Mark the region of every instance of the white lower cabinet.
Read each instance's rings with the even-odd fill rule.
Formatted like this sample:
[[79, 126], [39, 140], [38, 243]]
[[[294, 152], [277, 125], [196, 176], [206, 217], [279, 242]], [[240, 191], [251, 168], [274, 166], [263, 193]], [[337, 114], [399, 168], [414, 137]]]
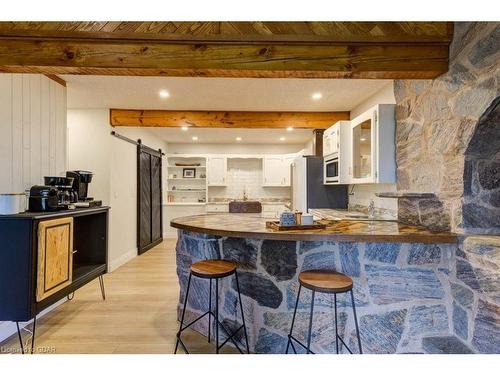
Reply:
[[263, 203], [262, 206], [262, 216], [265, 218], [273, 219], [277, 219], [279, 218], [281, 213], [287, 209], [285, 205], [281, 203], [277, 204], [271, 203]]
[[229, 204], [216, 204], [210, 203], [206, 205], [206, 212], [209, 213], [225, 212], [229, 212]]

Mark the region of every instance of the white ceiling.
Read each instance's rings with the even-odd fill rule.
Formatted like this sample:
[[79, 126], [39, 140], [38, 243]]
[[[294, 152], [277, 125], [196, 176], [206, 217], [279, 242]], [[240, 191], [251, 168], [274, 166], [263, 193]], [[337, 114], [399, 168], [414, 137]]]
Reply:
[[[95, 76], [61, 75], [67, 82], [68, 109], [99, 108], [148, 109], [185, 110], [295, 111], [350, 111], [392, 81], [385, 80], [327, 79], [280, 79], [232, 78], [155, 77]], [[261, 130], [245, 129], [190, 129], [186, 132], [176, 128], [151, 128], [152, 132], [166, 141], [173, 143], [192, 143], [191, 137], [196, 134], [199, 143], [233, 143], [238, 135], [243, 138], [242, 143], [253, 144], [285, 143], [290, 144], [305, 144], [312, 136], [311, 130], [295, 130], [289, 133], [284, 129], [280, 130], [268, 129]], [[159, 90], [167, 90], [170, 95], [166, 100], [159, 97]], [[323, 94], [321, 100], [313, 100], [310, 95], [319, 91]], [[285, 142], [278, 139], [282, 136], [286, 136]]]
[[[61, 77], [67, 81], [68, 93], [68, 108], [111, 108], [185, 110], [286, 111], [349, 111], [389, 83], [389, 80], [312, 79], [217, 78], [165, 77], [84, 76], [72, 75], [65, 75]], [[162, 89], [168, 90], [171, 96], [166, 99], [159, 98], [158, 92]], [[315, 92], [322, 92], [323, 98], [317, 101], [312, 100], [311, 95]]]

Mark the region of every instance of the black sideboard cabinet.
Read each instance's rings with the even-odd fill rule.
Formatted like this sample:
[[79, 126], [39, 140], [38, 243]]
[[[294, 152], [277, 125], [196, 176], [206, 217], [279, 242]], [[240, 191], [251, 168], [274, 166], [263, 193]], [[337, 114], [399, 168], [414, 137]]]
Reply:
[[29, 321], [45, 308], [64, 298], [82, 286], [106, 273], [108, 261], [108, 229], [109, 207], [96, 207], [46, 213], [37, 213], [27, 212], [15, 215], [0, 215], [0, 321]]

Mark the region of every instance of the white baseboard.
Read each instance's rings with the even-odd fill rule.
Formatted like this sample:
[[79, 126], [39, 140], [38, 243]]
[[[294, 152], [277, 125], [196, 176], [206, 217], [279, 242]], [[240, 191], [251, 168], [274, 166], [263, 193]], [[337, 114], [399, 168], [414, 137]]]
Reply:
[[[4, 321], [0, 323], [0, 342], [4, 341], [11, 336], [17, 333], [17, 330], [15, 322]], [[43, 316], [60, 305], [66, 302], [68, 298], [63, 298], [52, 305], [48, 307], [42, 311], [37, 315], [37, 319]], [[33, 323], [33, 319], [28, 322], [18, 323], [21, 329], [29, 324]]]
[[110, 261], [108, 264], [108, 272], [112, 272], [138, 255], [137, 253], [137, 249], [135, 248], [128, 251], [122, 255], [118, 258]]
[[176, 239], [178, 237], [177, 232], [164, 232], [163, 234], [163, 238], [166, 239]]

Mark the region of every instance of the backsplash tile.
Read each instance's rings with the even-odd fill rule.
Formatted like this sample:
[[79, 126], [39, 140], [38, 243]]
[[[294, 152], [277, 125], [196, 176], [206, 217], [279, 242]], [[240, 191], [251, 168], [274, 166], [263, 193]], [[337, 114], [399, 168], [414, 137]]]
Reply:
[[283, 202], [291, 200], [291, 187], [276, 187], [266, 188], [262, 187], [263, 173], [261, 159], [228, 159], [227, 186], [221, 187], [210, 187], [208, 192], [209, 202], [219, 202], [236, 199], [243, 199], [243, 194], [245, 190], [248, 199], [273, 202]]

